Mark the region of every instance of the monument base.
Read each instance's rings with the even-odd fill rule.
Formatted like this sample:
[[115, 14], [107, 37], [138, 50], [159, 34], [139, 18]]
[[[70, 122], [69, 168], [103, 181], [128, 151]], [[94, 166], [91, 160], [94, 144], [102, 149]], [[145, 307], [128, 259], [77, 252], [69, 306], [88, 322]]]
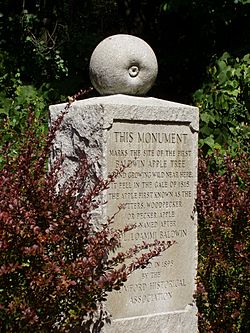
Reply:
[[188, 305], [184, 311], [178, 311], [161, 314], [144, 316], [142, 317], [126, 318], [117, 320], [113, 320], [111, 325], [106, 325], [104, 328], [103, 333], [157, 333], [198, 333], [198, 327], [197, 308], [195, 304], [191, 305]]

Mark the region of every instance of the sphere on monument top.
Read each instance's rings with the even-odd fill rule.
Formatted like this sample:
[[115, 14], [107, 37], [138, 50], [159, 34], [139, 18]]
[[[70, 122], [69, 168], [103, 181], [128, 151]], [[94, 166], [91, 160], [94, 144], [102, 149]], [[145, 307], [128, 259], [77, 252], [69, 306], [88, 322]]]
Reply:
[[122, 94], [135, 95], [145, 95], [152, 86], [157, 76], [158, 70], [158, 66], [156, 57], [151, 47], [143, 40], [135, 36], [123, 34], [119, 34], [108, 37], [98, 44], [92, 54], [89, 67], [90, 79], [95, 89], [102, 95]]

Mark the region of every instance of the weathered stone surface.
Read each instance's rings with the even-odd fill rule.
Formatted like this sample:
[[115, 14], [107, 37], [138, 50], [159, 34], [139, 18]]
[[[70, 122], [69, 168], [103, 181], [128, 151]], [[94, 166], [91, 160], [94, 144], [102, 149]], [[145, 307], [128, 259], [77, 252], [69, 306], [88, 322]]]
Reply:
[[162, 333], [198, 333], [197, 324], [197, 307], [193, 304], [187, 306], [185, 310], [179, 311], [175, 311], [167, 313], [149, 315], [141, 317], [135, 317], [127, 319], [120, 319], [113, 321], [111, 327], [105, 327], [104, 332], [105, 333], [153, 333], [157, 332]]
[[[56, 143], [57, 149], [66, 152], [66, 170], [69, 175], [78, 161], [82, 151], [96, 164], [96, 172], [105, 176], [123, 164], [130, 164], [111, 186], [107, 194], [108, 204], [105, 210], [100, 212], [98, 218], [102, 219], [113, 214], [121, 203], [126, 204], [126, 208], [117, 215], [115, 226], [119, 227], [125, 223], [137, 223], [137, 228], [123, 237], [123, 248], [146, 241], [174, 239], [178, 242], [158, 258], [154, 259], [149, 267], [134, 272], [121, 291], [110, 293], [107, 306], [113, 316], [112, 326], [105, 326], [105, 333], [125, 333], [134, 331], [140, 333], [164, 332], [197, 333], [196, 307], [194, 300], [197, 253], [196, 223], [197, 219], [194, 207], [196, 195], [197, 165], [198, 109], [186, 105], [150, 98], [135, 97], [119, 95], [84, 100], [74, 103], [65, 119], [64, 125]], [[52, 119], [63, 109], [63, 104], [50, 107]]]
[[146, 42], [139, 38], [134, 36], [122, 34], [118, 34], [104, 39], [95, 49], [91, 57], [89, 71], [92, 84], [101, 95], [119, 94], [138, 95], [144, 95], [152, 86], [156, 78], [158, 70], [158, 66], [156, 57], [152, 49]]

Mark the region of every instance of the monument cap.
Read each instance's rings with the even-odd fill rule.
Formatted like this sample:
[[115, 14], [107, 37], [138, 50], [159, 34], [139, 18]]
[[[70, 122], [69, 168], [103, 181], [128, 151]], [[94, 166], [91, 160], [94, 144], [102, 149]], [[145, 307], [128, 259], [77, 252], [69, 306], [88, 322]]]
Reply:
[[133, 95], [145, 95], [153, 85], [157, 76], [158, 70], [157, 60], [153, 50], [145, 41], [135, 36], [124, 34], [119, 34], [108, 37], [98, 44], [91, 56], [89, 69], [90, 79], [95, 89], [102, 95], [122, 94]]

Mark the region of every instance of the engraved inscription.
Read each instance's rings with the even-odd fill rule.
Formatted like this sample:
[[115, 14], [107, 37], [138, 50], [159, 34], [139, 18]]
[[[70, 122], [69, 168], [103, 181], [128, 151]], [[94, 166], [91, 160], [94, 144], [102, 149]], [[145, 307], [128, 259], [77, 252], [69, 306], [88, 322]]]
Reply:
[[159, 257], [154, 259], [145, 269], [141, 269], [135, 272], [120, 291], [109, 296], [108, 303], [111, 312], [114, 318], [120, 318], [119, 309], [122, 308], [122, 317], [141, 316], [154, 313], [160, 313], [183, 309], [189, 301], [193, 290], [192, 274], [190, 268], [190, 259], [189, 246], [195, 237], [193, 230], [192, 218], [194, 202], [194, 183], [195, 175], [193, 169], [195, 153], [193, 146], [193, 135], [188, 126], [171, 124], [122, 122], [116, 121], [108, 132], [107, 157], [107, 166], [109, 172], [126, 165], [125, 169], [111, 185], [108, 194], [108, 215], [113, 215], [120, 203], [126, 207], [117, 216], [115, 224], [118, 228], [125, 223], [135, 224], [136, 228], [123, 235], [122, 242], [124, 249], [143, 241], [150, 242], [156, 240], [176, 240], [176, 244]]

